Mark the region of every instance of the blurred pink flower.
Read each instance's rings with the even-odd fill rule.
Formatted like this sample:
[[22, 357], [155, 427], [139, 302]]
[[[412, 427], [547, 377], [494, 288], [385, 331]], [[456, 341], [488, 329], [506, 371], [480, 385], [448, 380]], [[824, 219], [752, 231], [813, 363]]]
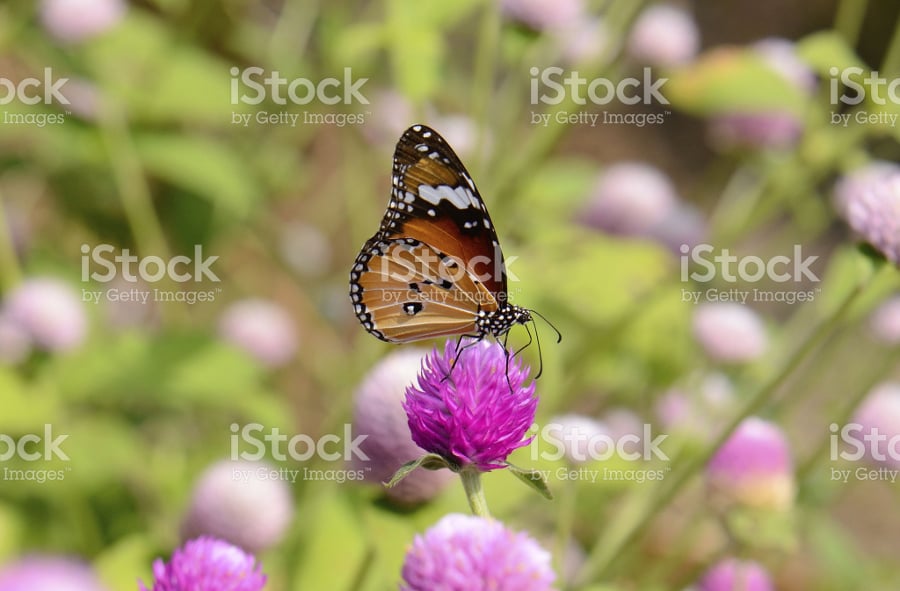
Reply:
[[843, 175], [836, 183], [834, 187], [834, 198], [835, 206], [839, 214], [846, 219], [848, 214], [848, 207], [850, 203], [858, 202], [863, 195], [871, 191], [882, 180], [900, 174], [900, 165], [893, 162], [874, 160]]
[[656, 4], [643, 10], [632, 27], [627, 42], [627, 56], [636, 63], [662, 67], [674, 67], [690, 62], [697, 54], [700, 44], [699, 31], [693, 17], [685, 11], [674, 6], [663, 4]]
[[87, 334], [88, 322], [84, 307], [78, 293], [67, 283], [59, 279], [48, 277], [26, 279], [9, 294], [4, 304], [3, 313], [9, 321], [15, 324], [30, 337], [37, 347], [54, 352], [63, 352], [71, 350], [81, 345]]
[[868, 190], [850, 194], [846, 202], [846, 216], [848, 224], [859, 234], [890, 261], [896, 265], [900, 265], [900, 173], [876, 179]]
[[763, 322], [752, 309], [738, 303], [727, 302], [723, 303], [705, 303], [697, 306], [693, 318], [693, 331], [697, 340], [710, 358], [720, 362], [745, 362], [754, 360], [762, 356], [768, 348], [768, 340]]
[[[787, 149], [796, 145], [804, 131], [804, 122], [798, 114], [785, 110], [768, 110], [755, 112], [745, 111], [722, 114], [711, 120], [710, 133], [712, 143], [724, 149], [737, 148]], [[772, 37], [761, 40], [752, 45], [752, 50], [778, 74], [797, 88], [809, 95], [816, 88], [816, 76], [810, 66], [800, 59], [793, 43], [785, 39]]]
[[610, 452], [610, 432], [606, 425], [595, 419], [584, 415], [571, 413], [552, 417], [541, 430], [542, 435], [545, 433], [550, 436], [555, 444], [562, 446], [565, 458], [571, 463], [576, 464], [590, 462]]
[[323, 275], [330, 267], [332, 256], [332, 248], [327, 236], [317, 226], [301, 221], [297, 221], [283, 225], [280, 231], [280, 252], [286, 263], [300, 275], [308, 277], [317, 277]]
[[795, 482], [790, 447], [783, 430], [777, 424], [754, 417], [749, 417], [742, 422], [708, 462], [706, 473], [708, 491], [714, 503], [726, 507], [737, 505], [753, 508], [786, 510], [792, 505], [795, 493]]
[[400, 93], [394, 90], [376, 90], [371, 100], [371, 109], [373, 116], [367, 124], [360, 126], [362, 134], [368, 142], [376, 146], [393, 149], [398, 139], [414, 120], [415, 116], [415, 111], [410, 101]]
[[403, 565], [401, 591], [552, 591], [552, 584], [556, 577], [551, 564], [551, 555], [526, 533], [509, 531], [499, 520], [458, 514], [449, 514], [421, 535], [417, 536], [408, 550]]
[[854, 413], [853, 422], [859, 424], [862, 428], [861, 433], [857, 434], [857, 440], [866, 437], [872, 441], [866, 445], [869, 460], [877, 464], [881, 464], [893, 469], [900, 468], [900, 457], [891, 451], [900, 451], [900, 446], [893, 446], [887, 445], [891, 440], [900, 441], [900, 382], [886, 382], [874, 387]]
[[[427, 350], [410, 347], [392, 352], [377, 363], [361, 381], [354, 396], [353, 433], [368, 436], [360, 445], [360, 450], [368, 456], [369, 460], [363, 460], [354, 455], [350, 467], [354, 470], [364, 469], [365, 480], [379, 484], [389, 480], [403, 464], [424, 455], [425, 451], [413, 442], [409, 429], [407, 416], [401, 405], [405, 395], [406, 388], [415, 382]], [[421, 469], [412, 472], [394, 487], [385, 489], [386, 497], [400, 504], [409, 505], [421, 503], [434, 498], [455, 478], [452, 472], [445, 470], [433, 471]]]
[[622, 162], [610, 166], [598, 177], [580, 217], [587, 226], [613, 234], [632, 236], [642, 236], [661, 223], [673, 212], [678, 202], [678, 196], [668, 177], [658, 169], [648, 164], [633, 162]]
[[698, 584], [697, 591], [775, 591], [775, 587], [765, 569], [757, 563], [750, 561], [740, 561], [731, 557], [720, 562], [709, 569]]
[[577, 64], [598, 59], [607, 54], [611, 54], [615, 44], [611, 33], [603, 20], [587, 18], [577, 20], [573, 23], [563, 28], [554, 29], [551, 33], [560, 51], [562, 59], [571, 64]]
[[682, 245], [693, 247], [705, 241], [708, 231], [707, 220], [703, 213], [696, 207], [688, 203], [678, 203], [668, 216], [648, 230], [648, 236], [667, 248], [675, 254], [680, 254]]
[[62, 42], [71, 43], [83, 41], [96, 36], [117, 25], [125, 15], [128, 5], [122, 0], [42, 0], [40, 6], [40, 18], [43, 25], [50, 35]]
[[108, 591], [88, 564], [76, 559], [56, 556], [36, 556], [21, 558], [0, 568], [0, 590], [5, 591]]
[[261, 462], [222, 460], [207, 467], [194, 485], [188, 510], [183, 518], [181, 532], [183, 540], [208, 535], [227, 541], [255, 554], [277, 545], [283, 537], [292, 520], [294, 513], [294, 502], [289, 484], [276, 476], [277, 472], [269, 463]]
[[656, 401], [655, 412], [663, 427], [668, 431], [679, 431], [703, 440], [709, 440], [717, 436], [721, 430], [723, 421], [734, 407], [735, 397], [733, 385], [728, 377], [720, 373], [713, 373], [703, 377], [695, 387], [677, 387], [669, 389]]
[[293, 318], [279, 305], [263, 299], [247, 299], [232, 304], [226, 309], [219, 321], [219, 333], [224, 340], [239, 348], [261, 363], [269, 367], [278, 367], [286, 364], [292, 359], [298, 348], [298, 339]]
[[584, 14], [583, 0], [500, 0], [500, 8], [504, 15], [509, 19], [523, 24], [536, 31], [543, 31], [571, 26], [579, 20]]
[[794, 114], [787, 112], [769, 111], [771, 112], [739, 113], [730, 113], [717, 116], [710, 123], [711, 143], [725, 149], [737, 147], [783, 149], [793, 147], [802, 135], [804, 127], [802, 121]]
[[900, 294], [887, 300], [880, 305], [871, 316], [870, 321], [871, 330], [877, 339], [888, 345], [896, 345], [900, 344]]
[[26, 331], [16, 323], [8, 319], [7, 315], [0, 313], [0, 364], [5, 364], [14, 365], [22, 361], [27, 357], [31, 350], [32, 342], [30, 337]]

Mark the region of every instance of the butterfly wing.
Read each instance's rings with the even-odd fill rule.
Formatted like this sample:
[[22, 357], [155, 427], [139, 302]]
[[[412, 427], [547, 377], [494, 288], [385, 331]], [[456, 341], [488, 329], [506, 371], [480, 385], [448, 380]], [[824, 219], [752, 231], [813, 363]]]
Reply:
[[506, 300], [506, 270], [495, 229], [483, 200], [463, 164], [447, 142], [435, 131], [423, 125], [413, 125], [401, 136], [394, 154], [391, 199], [379, 230], [360, 251], [351, 274], [351, 297], [359, 320], [367, 330], [377, 337], [392, 342], [407, 342], [427, 338], [460, 334], [478, 334], [477, 315], [495, 313]]
[[416, 239], [404, 238], [371, 241], [352, 270], [351, 295], [358, 318], [367, 330], [382, 340], [398, 343], [443, 336], [477, 333], [476, 319], [479, 312], [496, 310], [496, 302], [483, 283], [465, 271], [460, 261]]
[[383, 220], [380, 233], [386, 238], [409, 237], [425, 243], [464, 262], [468, 271], [479, 279], [492, 294], [506, 293], [506, 272], [502, 253], [493, 223], [485, 205], [469, 173], [449, 144], [435, 131], [423, 125], [413, 125], [401, 137], [396, 148], [393, 161], [391, 202]]

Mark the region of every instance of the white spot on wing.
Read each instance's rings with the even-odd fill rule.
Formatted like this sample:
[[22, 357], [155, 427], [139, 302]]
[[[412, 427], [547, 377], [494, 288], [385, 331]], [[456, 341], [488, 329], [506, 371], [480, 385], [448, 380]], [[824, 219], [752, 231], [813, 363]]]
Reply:
[[426, 201], [434, 205], [438, 205], [443, 200], [447, 200], [455, 207], [459, 209], [465, 209], [475, 202], [472, 192], [468, 188], [462, 187], [458, 187], [454, 189], [447, 185], [441, 185], [434, 187], [430, 185], [423, 184], [418, 187], [419, 196]]

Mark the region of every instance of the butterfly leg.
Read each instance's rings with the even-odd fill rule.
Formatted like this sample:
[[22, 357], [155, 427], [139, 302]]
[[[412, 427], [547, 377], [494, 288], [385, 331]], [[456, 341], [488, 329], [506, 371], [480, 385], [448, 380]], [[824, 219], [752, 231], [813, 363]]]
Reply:
[[[456, 346], [456, 355], [447, 375], [443, 379], [442, 381], [449, 379], [463, 352], [468, 348], [478, 343], [484, 338], [484, 334], [477, 334], [473, 335], [467, 334], [459, 335]], [[473, 339], [471, 342], [461, 347], [463, 339], [467, 338]]]

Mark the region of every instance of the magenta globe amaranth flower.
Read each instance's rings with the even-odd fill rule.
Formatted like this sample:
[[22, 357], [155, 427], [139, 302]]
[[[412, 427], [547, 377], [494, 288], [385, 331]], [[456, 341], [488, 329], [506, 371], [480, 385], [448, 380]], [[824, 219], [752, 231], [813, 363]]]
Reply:
[[742, 561], [732, 558], [728, 558], [711, 567], [705, 574], [697, 586], [697, 591], [775, 591], [774, 586], [767, 571], [758, 563], [750, 561]]
[[417, 536], [406, 555], [402, 570], [401, 591], [550, 591], [555, 575], [551, 566], [551, 555], [526, 533], [516, 533], [506, 528], [501, 522], [488, 518], [451, 514], [446, 516], [421, 536]]
[[637, 162], [621, 162], [609, 166], [598, 178], [580, 216], [585, 225], [611, 234], [630, 236], [644, 236], [668, 218], [678, 205], [678, 197], [675, 189], [668, 177], [653, 165]]
[[698, 29], [692, 16], [680, 8], [663, 4], [658, 4], [645, 9], [638, 17], [630, 33], [627, 43], [627, 54], [632, 61], [653, 66], [669, 67], [682, 65], [692, 60], [698, 51], [700, 43]]
[[41, 22], [50, 35], [60, 41], [70, 43], [83, 41], [101, 34], [117, 25], [125, 15], [128, 5], [122, 0], [43, 0], [40, 5], [40, 12]]
[[443, 354], [436, 349], [425, 359], [417, 384], [409, 387], [403, 404], [413, 441], [426, 451], [440, 455], [455, 468], [473, 465], [483, 472], [505, 467], [505, 460], [512, 451], [531, 442], [523, 437], [534, 421], [538, 401], [533, 381], [525, 385], [529, 371], [518, 358], [513, 358], [500, 344], [486, 340], [474, 342], [465, 339], [460, 347], [455, 340], [447, 340]]
[[183, 547], [176, 550], [168, 563], [158, 558], [153, 564], [154, 585], [149, 589], [142, 583], [138, 584], [140, 591], [260, 591], [266, 583], [266, 577], [262, 572], [254, 557], [236, 546], [212, 537], [201, 537], [185, 543]]
[[752, 361], [762, 356], [768, 348], [768, 338], [762, 321], [752, 309], [740, 304], [729, 302], [716, 302], [698, 305], [693, 318], [693, 328], [694, 336], [708, 356], [715, 361], [735, 363]]
[[726, 508], [735, 505], [751, 508], [783, 510], [792, 506], [795, 490], [795, 483], [790, 446], [784, 433], [778, 425], [755, 417], [749, 417], [742, 422], [709, 461], [706, 471], [707, 488], [714, 502]]
[[88, 564], [75, 559], [55, 556], [32, 556], [19, 559], [0, 568], [0, 590], [5, 591], [108, 591], [108, 587], [104, 586]]
[[236, 544], [249, 552], [258, 553], [276, 545], [282, 538], [293, 518], [294, 504], [290, 486], [286, 481], [277, 477], [277, 471], [269, 464], [261, 462], [222, 460], [211, 465], [202, 473], [193, 489], [190, 504], [182, 523], [182, 538], [187, 539], [208, 535]]
[[[428, 352], [424, 349], [411, 347], [395, 351], [380, 360], [363, 378], [355, 393], [354, 402], [353, 433], [366, 437], [360, 444], [359, 448], [366, 458], [353, 454], [350, 467], [354, 470], [363, 470], [365, 480], [380, 484], [387, 481], [404, 464], [421, 456], [426, 452], [412, 440], [402, 404], [407, 387], [414, 382]], [[388, 498], [401, 504], [416, 504], [435, 498], [455, 477], [450, 471], [416, 470], [384, 492]]]
[[900, 345], [900, 295], [891, 298], [881, 304], [872, 315], [870, 319], [870, 327], [875, 337], [880, 341], [889, 345]]
[[8, 320], [17, 324], [31, 339], [35, 346], [51, 352], [65, 352], [76, 348], [84, 341], [88, 328], [88, 319], [78, 293], [67, 283], [59, 279], [50, 277], [40, 277], [25, 280], [9, 294], [4, 304], [3, 312]]
[[871, 462], [895, 469], [900, 468], [900, 382], [885, 382], [874, 387], [854, 413], [853, 422], [858, 425], [859, 430], [854, 435], [854, 439], [863, 444], [866, 456]]
[[849, 225], [868, 242], [883, 254], [890, 261], [896, 265], [900, 265], [900, 173], [888, 175], [875, 181], [865, 190], [848, 195], [846, 203], [846, 218]]
[[223, 339], [244, 351], [261, 363], [269, 367], [278, 367], [287, 363], [292, 359], [298, 348], [298, 340], [293, 319], [281, 306], [268, 300], [252, 298], [234, 303], [225, 311], [219, 323], [219, 332]]

